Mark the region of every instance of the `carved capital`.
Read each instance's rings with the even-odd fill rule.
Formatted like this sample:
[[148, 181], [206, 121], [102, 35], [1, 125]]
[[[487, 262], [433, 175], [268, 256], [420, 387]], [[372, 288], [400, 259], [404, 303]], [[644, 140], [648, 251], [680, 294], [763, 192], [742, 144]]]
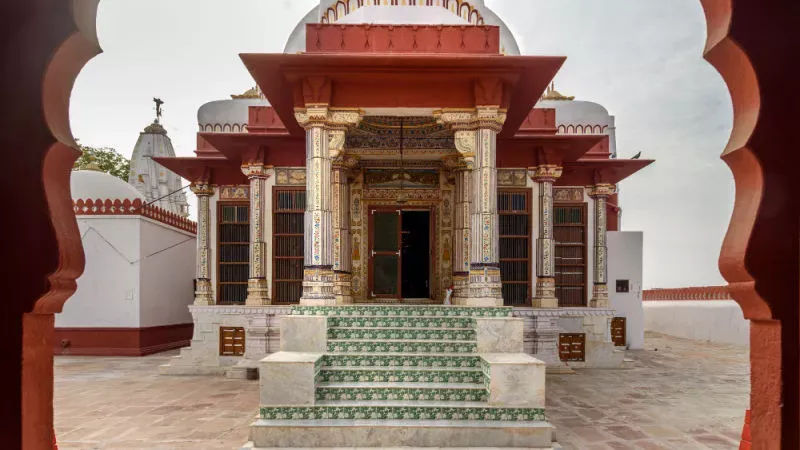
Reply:
[[455, 131], [462, 130], [475, 130], [477, 126], [477, 121], [478, 115], [476, 109], [442, 109], [444, 110], [435, 111], [434, 116], [437, 122], [450, 128]]
[[323, 127], [327, 124], [329, 109], [327, 105], [307, 105], [307, 108], [295, 108], [295, 118], [300, 126], [306, 129], [314, 127]]
[[214, 188], [210, 184], [206, 183], [193, 183], [190, 185], [190, 189], [196, 196], [210, 196], [214, 195]]
[[493, 106], [477, 106], [477, 128], [482, 129], [490, 129], [499, 133], [502, 129], [507, 116], [506, 110]]
[[343, 153], [344, 149], [346, 135], [344, 129], [333, 129], [329, 131], [329, 146], [328, 144], [330, 158], [335, 159], [339, 157]]
[[241, 169], [244, 175], [249, 179], [265, 179], [269, 177], [272, 166], [268, 166], [261, 163], [249, 163], [241, 166]]
[[563, 169], [562, 167], [555, 165], [541, 165], [533, 168], [529, 168], [529, 174], [532, 180], [538, 183], [553, 183], [562, 175]]
[[602, 183], [594, 185], [588, 187], [588, 195], [592, 198], [607, 197], [616, 194], [616, 186], [612, 184]]
[[474, 158], [476, 152], [477, 142], [477, 132], [474, 130], [460, 130], [455, 132], [454, 138], [455, 146], [459, 154], [463, 158]]

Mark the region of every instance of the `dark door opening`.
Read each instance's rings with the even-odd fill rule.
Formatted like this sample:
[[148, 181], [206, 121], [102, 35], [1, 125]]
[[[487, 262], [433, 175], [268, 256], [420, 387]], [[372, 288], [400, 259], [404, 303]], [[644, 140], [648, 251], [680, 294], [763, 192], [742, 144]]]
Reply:
[[431, 210], [415, 210], [403, 211], [393, 208], [377, 207], [370, 210], [370, 298], [393, 299], [430, 299], [431, 237]]
[[402, 211], [402, 249], [402, 278], [401, 287], [402, 297], [408, 299], [430, 299], [429, 279], [430, 269], [430, 211]]

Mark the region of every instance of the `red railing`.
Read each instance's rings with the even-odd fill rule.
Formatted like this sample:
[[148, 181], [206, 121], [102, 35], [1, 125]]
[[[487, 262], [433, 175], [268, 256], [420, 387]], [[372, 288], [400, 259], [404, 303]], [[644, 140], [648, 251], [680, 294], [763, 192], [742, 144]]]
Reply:
[[727, 286], [706, 286], [702, 287], [694, 287], [663, 289], [654, 289], [644, 290], [643, 295], [643, 301], [668, 300], [728, 300], [732, 299], [728, 290]]
[[139, 215], [182, 230], [193, 233], [197, 233], [197, 223], [186, 218], [156, 206], [144, 204], [142, 200], [138, 199], [132, 201], [128, 199], [124, 200], [100, 199], [79, 199], [73, 201], [74, 211], [76, 215], [127, 215], [134, 216]]

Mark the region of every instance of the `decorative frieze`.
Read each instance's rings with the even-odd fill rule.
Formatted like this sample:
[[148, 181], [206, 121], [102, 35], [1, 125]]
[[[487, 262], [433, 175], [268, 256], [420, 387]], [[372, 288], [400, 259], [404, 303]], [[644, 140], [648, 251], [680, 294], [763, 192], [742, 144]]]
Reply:
[[553, 188], [553, 197], [555, 202], [584, 202], [584, 188], [580, 187], [560, 187], [558, 188]]
[[306, 186], [306, 168], [277, 168], [275, 171], [275, 182], [277, 186]]
[[514, 187], [523, 188], [527, 186], [527, 171], [524, 169], [498, 169], [498, 186], [503, 187]]
[[220, 200], [225, 201], [249, 200], [250, 196], [250, 190], [249, 186], [231, 185], [225, 186], [219, 186], [219, 196]]

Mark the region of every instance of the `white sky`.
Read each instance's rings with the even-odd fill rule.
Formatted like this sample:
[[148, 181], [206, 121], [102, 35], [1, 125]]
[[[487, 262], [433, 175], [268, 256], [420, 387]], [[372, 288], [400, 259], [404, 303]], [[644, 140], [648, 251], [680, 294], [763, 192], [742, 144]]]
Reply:
[[[723, 282], [716, 266], [719, 250], [733, 205], [733, 179], [719, 156], [729, 136], [732, 120], [730, 100], [722, 79], [701, 56], [705, 41], [705, 22], [698, 0], [485, 0], [516, 34], [524, 55], [564, 55], [569, 58], [556, 79], [556, 88], [563, 93], [603, 104], [617, 119], [617, 150], [622, 159], [642, 150], [643, 158], [657, 158], [657, 163], [621, 184], [624, 229], [645, 231], [644, 288], [718, 284]], [[101, 0], [98, 15], [98, 30], [103, 53], [88, 63], [75, 84], [71, 107], [73, 134], [87, 145], [112, 147], [129, 157], [140, 131], [154, 119], [153, 96], [165, 100], [163, 122], [179, 156], [193, 156], [197, 126], [196, 111], [203, 103], [241, 93], [255, 84], [237, 56], [244, 52], [281, 52], [292, 29], [318, 0]]]

